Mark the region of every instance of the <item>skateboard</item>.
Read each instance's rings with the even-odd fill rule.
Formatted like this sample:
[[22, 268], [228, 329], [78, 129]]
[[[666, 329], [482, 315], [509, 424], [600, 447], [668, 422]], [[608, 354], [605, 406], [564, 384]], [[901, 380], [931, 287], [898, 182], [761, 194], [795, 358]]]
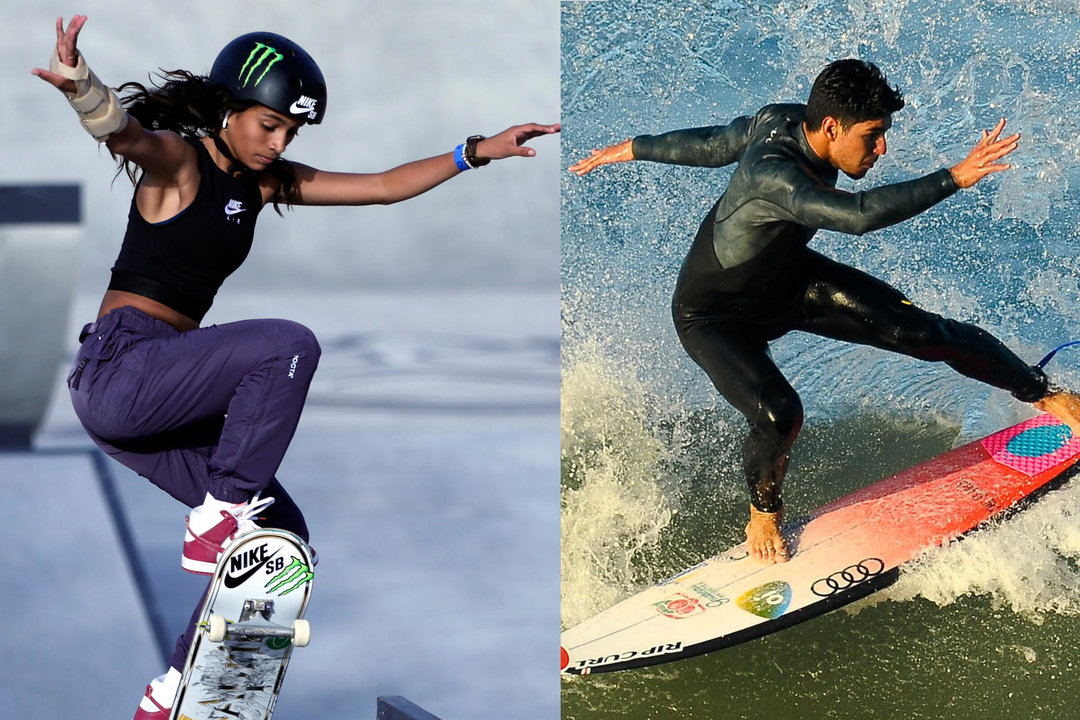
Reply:
[[191, 647], [169, 720], [270, 720], [294, 646], [305, 647], [310, 639], [310, 626], [303, 617], [313, 585], [313, 562], [307, 545], [297, 536], [282, 530], [262, 529], [243, 535], [225, 552], [217, 565]]

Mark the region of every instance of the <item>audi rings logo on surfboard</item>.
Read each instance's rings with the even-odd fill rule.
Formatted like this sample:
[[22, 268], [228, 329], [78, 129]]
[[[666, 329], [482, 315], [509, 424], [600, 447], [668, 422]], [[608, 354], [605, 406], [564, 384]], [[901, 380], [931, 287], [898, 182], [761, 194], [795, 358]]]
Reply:
[[828, 597], [862, 583], [881, 574], [885, 569], [885, 564], [880, 558], [867, 558], [856, 564], [847, 567], [826, 577], [816, 580], [811, 586], [811, 592], [820, 597]]

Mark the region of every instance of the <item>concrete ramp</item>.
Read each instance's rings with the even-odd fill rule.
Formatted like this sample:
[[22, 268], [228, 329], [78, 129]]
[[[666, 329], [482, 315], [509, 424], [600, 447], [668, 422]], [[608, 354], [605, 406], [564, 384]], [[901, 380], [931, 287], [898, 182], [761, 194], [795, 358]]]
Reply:
[[0, 387], [0, 447], [29, 448], [32, 437], [44, 418], [52, 391], [55, 369], [63, 355], [68, 316], [73, 299], [81, 250], [80, 187], [69, 185], [18, 185], [0, 186], [0, 308], [0, 366], [4, 375]]

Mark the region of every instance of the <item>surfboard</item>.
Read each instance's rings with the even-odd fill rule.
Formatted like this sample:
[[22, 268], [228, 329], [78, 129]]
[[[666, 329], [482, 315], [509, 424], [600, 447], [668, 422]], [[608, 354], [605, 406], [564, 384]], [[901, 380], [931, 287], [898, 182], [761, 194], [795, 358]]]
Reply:
[[782, 529], [794, 557], [787, 563], [766, 565], [748, 556], [745, 543], [699, 563], [562, 632], [561, 671], [566, 674], [586, 674], [636, 668], [688, 658], [764, 636], [851, 603], [895, 582], [902, 565], [924, 551], [956, 539], [1061, 483], [1080, 469], [1080, 438], [1073, 438], [1069, 428], [1049, 415], [1041, 415], [982, 439], [949, 451], [821, 507]]

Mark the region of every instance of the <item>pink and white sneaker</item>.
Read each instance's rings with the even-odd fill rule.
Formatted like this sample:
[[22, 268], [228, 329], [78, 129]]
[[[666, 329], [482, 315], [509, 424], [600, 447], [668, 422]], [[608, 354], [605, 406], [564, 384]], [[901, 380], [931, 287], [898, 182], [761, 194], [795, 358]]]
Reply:
[[[147, 685], [146, 693], [135, 714], [134, 720], [168, 720], [171, 712], [171, 707], [162, 706], [155, 698], [152, 692], [151, 686]], [[146, 704], [151, 706], [155, 709], [151, 710], [145, 709]]]
[[[137, 709], [134, 720], [168, 720], [181, 677], [180, 671], [170, 668], [168, 673], [153, 680], [146, 688], [145, 694]], [[166, 701], [168, 705], [163, 704]]]
[[183, 569], [194, 574], [213, 575], [222, 552], [239, 536], [260, 528], [256, 523], [257, 515], [274, 502], [274, 498], [261, 498], [257, 495], [248, 503], [233, 504], [217, 500], [208, 495], [203, 504], [193, 509], [186, 519], [187, 526], [181, 563]]

